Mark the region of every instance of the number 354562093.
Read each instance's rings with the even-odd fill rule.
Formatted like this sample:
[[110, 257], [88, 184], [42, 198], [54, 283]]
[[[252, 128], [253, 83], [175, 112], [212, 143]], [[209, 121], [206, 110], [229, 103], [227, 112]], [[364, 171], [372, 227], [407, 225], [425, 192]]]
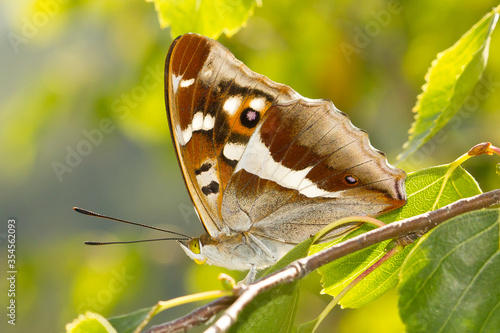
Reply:
[[15, 252], [16, 232], [16, 220], [12, 219], [9, 219], [8, 222], [8, 263], [9, 267], [11, 267], [16, 264], [15, 263]]

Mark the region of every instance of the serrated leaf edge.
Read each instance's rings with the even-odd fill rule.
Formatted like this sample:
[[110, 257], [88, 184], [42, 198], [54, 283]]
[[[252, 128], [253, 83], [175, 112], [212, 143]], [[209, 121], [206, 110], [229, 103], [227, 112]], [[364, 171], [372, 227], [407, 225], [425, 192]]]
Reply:
[[[479, 53], [488, 48], [489, 44], [489, 40], [491, 37], [491, 33], [498, 19], [499, 6], [489, 13], [487, 14], [470, 29], [454, 44], [445, 50], [438, 53], [433, 61], [432, 60], [431, 66], [424, 77], [426, 82], [422, 86], [422, 92], [417, 97], [417, 101], [412, 110], [414, 114], [414, 120], [408, 132], [410, 136], [403, 146], [404, 151], [399, 154], [395, 159], [399, 162], [405, 159], [417, 150], [423, 145], [425, 139], [435, 134], [433, 132], [443, 115], [443, 111], [449, 108], [454, 95], [454, 93], [450, 94], [446, 100], [447, 104], [439, 111], [437, 116], [432, 121], [433, 125], [429, 133], [426, 134], [419, 144], [412, 149], [406, 150], [410, 145], [415, 136], [414, 133], [421, 115], [417, 112], [420, 110], [421, 102], [427, 91], [431, 74], [439, 61], [445, 54], [456, 47], [462, 39], [467, 37], [469, 35], [481, 24], [486, 20], [491, 19], [486, 36], [487, 36], [486, 41], [483, 46], [469, 57], [469, 60], [466, 66], [462, 66], [460, 73], [456, 77], [455, 83], [451, 91], [455, 91], [459, 77], [461, 77], [470, 61], [472, 59]], [[495, 17], [491, 18], [492, 14]]]

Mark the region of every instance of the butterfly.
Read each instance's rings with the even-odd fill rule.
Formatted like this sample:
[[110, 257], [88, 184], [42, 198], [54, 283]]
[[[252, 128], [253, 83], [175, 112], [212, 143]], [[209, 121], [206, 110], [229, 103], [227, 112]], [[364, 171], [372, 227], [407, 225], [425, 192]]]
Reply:
[[[235, 270], [259, 269], [272, 265], [297, 244], [306, 239], [328, 224], [340, 218], [351, 216], [376, 216], [406, 204], [404, 183], [406, 175], [403, 171], [389, 165], [384, 154], [371, 146], [366, 132], [353, 126], [346, 114], [340, 111], [328, 100], [316, 100], [303, 97], [286, 85], [273, 82], [265, 76], [253, 72], [217, 41], [195, 34], [184, 34], [173, 41], [167, 54], [165, 68], [165, 99], [170, 132], [180, 167], [188, 190], [196, 211], [206, 231], [204, 235], [179, 242], [185, 253], [199, 264], [205, 263]], [[335, 230], [333, 236], [337, 236], [353, 229], [354, 225]]]

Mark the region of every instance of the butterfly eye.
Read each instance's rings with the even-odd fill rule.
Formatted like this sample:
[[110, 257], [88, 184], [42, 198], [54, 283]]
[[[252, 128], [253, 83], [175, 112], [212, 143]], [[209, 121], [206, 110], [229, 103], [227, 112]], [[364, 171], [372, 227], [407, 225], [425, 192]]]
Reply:
[[252, 128], [256, 126], [258, 123], [260, 119], [260, 113], [257, 111], [251, 108], [247, 108], [243, 110], [241, 114], [240, 119], [242, 125], [248, 128]]
[[344, 179], [345, 179], [346, 183], [349, 185], [353, 185], [357, 183], [358, 181], [358, 180], [355, 176], [351, 175], [346, 175]]
[[[201, 246], [199, 238], [194, 238], [190, 240], [189, 245], [189, 249], [195, 254], [200, 254], [201, 252]], [[202, 265], [203, 264], [206, 262], [206, 257], [202, 256], [199, 257], [204, 257], [203, 259], [199, 259], [193, 258], [196, 264]]]
[[201, 252], [199, 240], [200, 239], [194, 238], [189, 242], [189, 248], [192, 252], [196, 254], [200, 254]]

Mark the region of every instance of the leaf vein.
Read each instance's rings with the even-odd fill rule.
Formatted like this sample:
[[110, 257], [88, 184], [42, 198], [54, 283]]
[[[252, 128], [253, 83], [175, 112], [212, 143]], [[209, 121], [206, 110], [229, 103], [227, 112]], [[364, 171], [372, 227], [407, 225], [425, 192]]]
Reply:
[[[482, 272], [488, 265], [491, 260], [499, 252], [495, 252], [488, 258], [472, 279], [467, 286], [462, 292], [460, 298], [456, 301], [454, 306], [451, 310], [438, 332], [442, 332], [444, 328], [449, 321], [451, 317], [455, 311], [457, 309], [458, 305], [468, 292], [471, 287], [481, 274]], [[486, 229], [482, 232], [479, 234], [481, 234], [486, 231], [487, 231], [491, 228], [496, 227], [495, 223], [492, 226]]]
[[411, 304], [415, 298], [419, 295], [422, 290], [431, 279], [435, 273], [439, 270], [440, 267], [442, 262], [459, 248], [463, 246], [469, 242], [480, 236], [487, 231], [496, 225], [493, 225], [479, 232], [472, 237], [452, 248], [449, 252], [442, 256], [435, 266], [435, 267], [425, 279], [419, 288], [415, 292], [413, 296], [406, 304], [404, 308], [404, 313]]

